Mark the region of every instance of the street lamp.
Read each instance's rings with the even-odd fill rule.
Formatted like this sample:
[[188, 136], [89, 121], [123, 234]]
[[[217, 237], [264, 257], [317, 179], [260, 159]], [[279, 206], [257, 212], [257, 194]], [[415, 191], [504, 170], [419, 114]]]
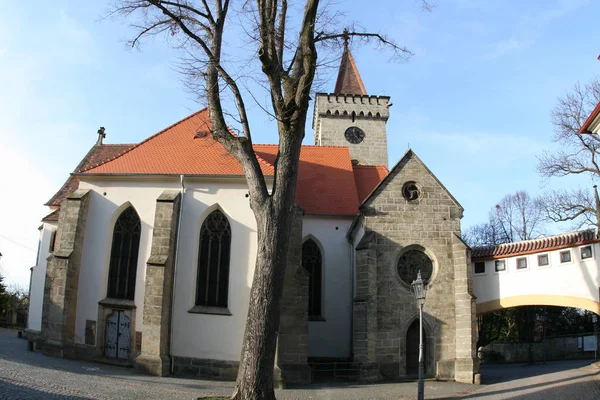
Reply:
[[423, 306], [424, 306], [427, 288], [427, 280], [423, 280], [421, 276], [420, 269], [417, 275], [417, 279], [413, 281], [411, 285], [414, 290], [416, 300], [419, 307], [419, 358], [418, 381], [418, 400], [424, 400], [424, 390], [423, 371], [424, 367], [423, 362], [423, 338], [422, 334], [423, 330]]

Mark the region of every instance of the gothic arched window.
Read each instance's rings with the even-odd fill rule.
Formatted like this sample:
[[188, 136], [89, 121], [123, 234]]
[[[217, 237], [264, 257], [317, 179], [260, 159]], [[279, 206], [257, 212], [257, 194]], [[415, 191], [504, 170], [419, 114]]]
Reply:
[[227, 307], [228, 303], [229, 270], [231, 241], [231, 230], [230, 225], [225, 215], [221, 211], [217, 210], [209, 215], [202, 225], [200, 232], [198, 263], [197, 290], [195, 304], [198, 306], [206, 306]]
[[303, 243], [302, 250], [302, 265], [309, 274], [309, 306], [308, 311], [309, 317], [321, 317], [322, 289], [322, 259], [321, 252], [317, 244], [311, 238]]
[[115, 224], [112, 242], [110, 261], [107, 297], [121, 299], [134, 300], [137, 264], [138, 258], [141, 229], [141, 222], [134, 208], [130, 206], [122, 212]]

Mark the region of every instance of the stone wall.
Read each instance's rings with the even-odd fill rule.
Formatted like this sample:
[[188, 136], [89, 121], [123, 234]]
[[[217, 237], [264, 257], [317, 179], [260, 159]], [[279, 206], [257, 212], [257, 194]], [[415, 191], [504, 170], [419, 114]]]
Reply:
[[77, 352], [75, 344], [75, 329], [79, 276], [85, 228], [90, 198], [89, 190], [76, 190], [62, 202], [56, 237], [55, 250], [48, 262], [46, 273], [42, 319], [43, 352], [48, 355], [71, 358], [77, 357]]
[[[383, 165], [387, 166], [388, 162], [386, 123], [389, 116], [389, 97], [382, 96], [340, 95], [319, 93], [316, 97], [314, 122], [315, 136], [315, 144], [325, 146], [343, 146], [349, 148], [351, 159], [358, 160], [360, 164], [369, 165]], [[347, 141], [344, 134], [347, 128], [353, 126], [360, 127], [365, 133], [365, 139], [360, 144], [353, 144]]]
[[179, 191], [173, 190], [165, 190], [157, 199], [156, 203], [155, 218], [152, 241], [151, 254], [147, 262], [144, 299], [143, 323], [141, 353], [135, 360], [136, 369], [155, 375], [163, 376], [170, 373], [170, 341], [171, 309], [175, 260], [181, 196]]
[[[374, 363], [378, 366], [380, 378], [395, 379], [406, 375], [406, 335], [410, 326], [418, 317], [418, 309], [411, 286], [401, 280], [397, 270], [397, 260], [403, 252], [415, 248], [424, 251], [433, 262], [434, 266], [425, 304], [423, 319], [426, 349], [426, 376], [447, 379], [454, 379], [457, 359], [466, 359], [474, 347], [470, 348], [473, 339], [471, 314], [473, 305], [468, 288], [468, 264], [466, 258], [466, 248], [463, 243], [456, 244], [455, 238], [460, 237], [460, 219], [462, 215], [462, 208], [413, 152], [409, 151], [391, 172], [389, 176], [362, 208], [365, 224], [365, 236], [357, 248], [355, 319], [355, 360], [363, 362]], [[421, 189], [420, 200], [408, 201], [402, 196], [402, 186], [408, 181], [415, 181]], [[361, 331], [366, 319], [366, 337]], [[458, 369], [463, 373], [467, 368], [462, 366]]]
[[239, 362], [235, 361], [227, 361], [208, 359], [203, 359], [175, 356], [173, 357], [174, 369], [174, 373], [178, 375], [183, 375], [206, 378], [225, 380], [234, 381], [237, 376], [239, 366]]
[[466, 245], [456, 234], [453, 238], [453, 253], [455, 277], [454, 276], [455, 288], [456, 320], [456, 359], [454, 375], [454, 379], [459, 382], [474, 383], [475, 374], [479, 373], [479, 368], [478, 361], [476, 354], [476, 346], [478, 338], [478, 332], [476, 320], [476, 299], [472, 291], [472, 275], [470, 253]]
[[533, 343], [491, 343], [479, 350], [478, 354], [483, 363], [521, 362], [524, 363], [529, 362], [529, 350], [531, 345], [534, 362], [540, 362], [545, 360], [552, 361], [578, 359], [587, 359], [594, 358], [594, 351], [584, 351], [578, 344], [579, 337], [563, 337], [547, 338], [545, 341]]

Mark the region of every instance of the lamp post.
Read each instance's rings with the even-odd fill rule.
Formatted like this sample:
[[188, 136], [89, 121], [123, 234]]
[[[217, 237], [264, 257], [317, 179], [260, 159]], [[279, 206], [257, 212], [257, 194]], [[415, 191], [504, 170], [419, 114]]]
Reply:
[[422, 334], [423, 330], [423, 306], [424, 306], [427, 288], [427, 280], [423, 280], [421, 276], [420, 269], [418, 272], [417, 279], [412, 282], [412, 286], [414, 290], [416, 300], [419, 307], [419, 358], [418, 381], [418, 400], [424, 400], [424, 386], [423, 375], [424, 369], [423, 356], [423, 338]]

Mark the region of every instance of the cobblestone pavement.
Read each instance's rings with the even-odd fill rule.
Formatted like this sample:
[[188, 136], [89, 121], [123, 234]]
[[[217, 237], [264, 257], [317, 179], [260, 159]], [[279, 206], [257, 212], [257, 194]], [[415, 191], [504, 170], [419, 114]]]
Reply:
[[[207, 396], [228, 396], [232, 393], [233, 383], [207, 380], [151, 376], [139, 374], [131, 368], [126, 368], [74, 360], [65, 360], [45, 356], [38, 352], [28, 352], [26, 340], [17, 339], [15, 331], [0, 329], [0, 399], [167, 399], [171, 400], [190, 399]], [[543, 366], [523, 367], [518, 365], [486, 367], [483, 372], [489, 384], [478, 386], [449, 382], [426, 381], [425, 386], [426, 399], [520, 399], [600, 399], [599, 370], [588, 362], [577, 361], [566, 363], [551, 363]], [[416, 382], [405, 382], [370, 385], [312, 385], [277, 391], [277, 398], [281, 400], [288, 399], [412, 399], [416, 397]]]
[[487, 365], [482, 367], [482, 386], [469, 395], [456, 396], [455, 399], [483, 399], [487, 400], [508, 399], [547, 400], [553, 399], [562, 400], [587, 400], [600, 399], [600, 370], [598, 365], [589, 360], [576, 360], [563, 362], [550, 362], [546, 364], [523, 365], [525, 364]]

